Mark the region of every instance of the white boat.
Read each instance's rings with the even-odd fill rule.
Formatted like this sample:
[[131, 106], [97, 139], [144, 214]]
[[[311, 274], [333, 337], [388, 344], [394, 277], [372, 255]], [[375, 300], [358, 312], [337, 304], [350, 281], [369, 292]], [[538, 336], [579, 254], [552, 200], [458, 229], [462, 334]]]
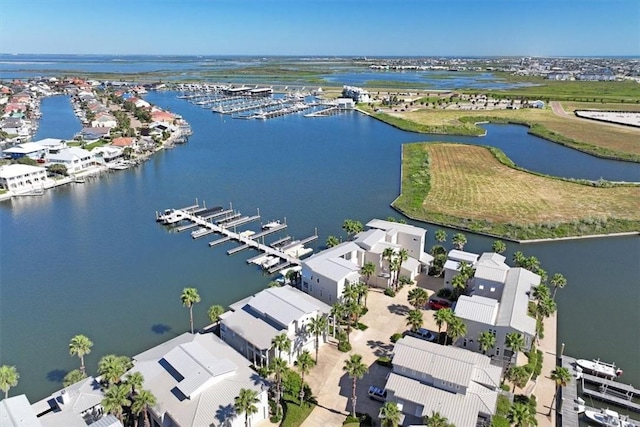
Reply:
[[275, 220], [262, 225], [262, 229], [264, 230], [271, 229], [275, 228], [281, 225], [281, 224], [280, 220]]
[[178, 210], [174, 210], [168, 214], [162, 216], [161, 222], [168, 225], [170, 224], [174, 224], [179, 222], [186, 218], [186, 214], [182, 211]]
[[610, 378], [614, 378], [622, 375], [623, 371], [620, 369], [616, 368], [615, 364], [611, 364], [603, 362], [602, 363], [599, 359], [595, 360], [580, 359], [575, 362], [582, 370], [597, 376], [601, 376]]
[[621, 416], [615, 411], [609, 409], [605, 409], [600, 411], [586, 410], [584, 412], [585, 417], [594, 422], [606, 427], [638, 427], [638, 425], [634, 423], [629, 421], [626, 417]]

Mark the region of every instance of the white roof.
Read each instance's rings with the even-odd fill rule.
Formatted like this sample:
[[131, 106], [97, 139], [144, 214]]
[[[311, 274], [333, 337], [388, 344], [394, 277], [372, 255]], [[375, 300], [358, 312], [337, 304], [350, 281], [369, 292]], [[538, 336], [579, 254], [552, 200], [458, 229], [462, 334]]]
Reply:
[[448, 259], [456, 261], [464, 261], [468, 263], [473, 264], [478, 260], [479, 255], [474, 253], [467, 252], [455, 249], [451, 249], [448, 254]]
[[27, 142], [20, 144], [2, 151], [5, 153], [28, 154], [36, 152], [41, 151], [45, 148], [41, 145], [33, 142]]
[[44, 139], [33, 142], [36, 144], [38, 144], [42, 146], [49, 147], [56, 147], [60, 145], [64, 142], [64, 140], [55, 138], [46, 138]]
[[382, 230], [373, 228], [362, 232], [357, 235], [354, 241], [356, 243], [361, 247], [369, 252], [373, 252], [373, 247], [384, 241], [386, 233]]
[[529, 334], [532, 337], [535, 333], [536, 320], [528, 315], [528, 306], [529, 298], [528, 294], [532, 287], [540, 285], [540, 276], [522, 268], [512, 268], [507, 272], [507, 276], [501, 300], [496, 326], [509, 326], [520, 332]]
[[505, 263], [505, 257], [496, 253], [483, 253], [475, 265], [476, 269], [474, 277], [486, 280], [498, 282], [504, 282], [506, 276], [506, 272], [511, 268]]
[[412, 225], [389, 221], [377, 219], [373, 219], [366, 224], [369, 228], [375, 228], [387, 231], [388, 232], [401, 232], [407, 234], [418, 236], [422, 238], [425, 235], [426, 231], [424, 228], [418, 227]]
[[359, 274], [360, 268], [354, 263], [341, 257], [351, 252], [361, 250], [359, 246], [353, 242], [345, 242], [338, 245], [318, 253], [304, 260], [303, 264], [313, 271], [337, 282], [347, 277], [354, 272]]
[[0, 167], [0, 178], [4, 178], [6, 179], [28, 174], [42, 172], [47, 170], [42, 167], [33, 166], [29, 165], [17, 164], [12, 164]]
[[4, 399], [0, 401], [0, 426], [5, 427], [43, 427], [39, 419], [38, 419], [27, 398], [24, 394]]
[[464, 319], [481, 323], [488, 325], [495, 325], [500, 304], [497, 300], [477, 295], [469, 296], [461, 295], [455, 305], [455, 314], [459, 317]]
[[[83, 413], [99, 406], [104, 397], [99, 381], [91, 376], [77, 383], [63, 389], [53, 394], [48, 398], [33, 404], [32, 407], [37, 413], [41, 413], [43, 408], [54, 409], [54, 411], [49, 412], [39, 418], [44, 427], [55, 427], [59, 426], [78, 427], [87, 427], [83, 417]], [[66, 396], [67, 402], [64, 404], [62, 398], [63, 392]]]
[[306, 315], [318, 312], [324, 313], [328, 313], [332, 310], [328, 305], [293, 287], [289, 286], [283, 286], [266, 289], [258, 293], [248, 303], [252, 308], [266, 316], [273, 319], [286, 328], [294, 321], [298, 320]]
[[[222, 425], [225, 420], [233, 415], [221, 409], [233, 407], [234, 400], [242, 388], [253, 390], [262, 396], [262, 379], [249, 366], [250, 362], [212, 333], [196, 334], [186, 333], [133, 357], [135, 364], [131, 371], [141, 372], [144, 377], [144, 388], [150, 390], [156, 397], [157, 403], [151, 410], [160, 415], [169, 414], [176, 425], [195, 426]], [[173, 369], [163, 362], [172, 350], [187, 343], [196, 343], [202, 347], [202, 351], [217, 359], [221, 363], [230, 363], [236, 366], [236, 370], [231, 374], [223, 375], [211, 385], [207, 385], [198, 393], [189, 399], [181, 398], [180, 393], [175, 392], [188, 377], [183, 380], [176, 379]], [[207, 358], [207, 356], [200, 355], [196, 358]]]
[[76, 157], [83, 158], [90, 157], [94, 154], [84, 149], [77, 147], [68, 147], [55, 154], [51, 153], [47, 155], [47, 159], [53, 160], [72, 161]]

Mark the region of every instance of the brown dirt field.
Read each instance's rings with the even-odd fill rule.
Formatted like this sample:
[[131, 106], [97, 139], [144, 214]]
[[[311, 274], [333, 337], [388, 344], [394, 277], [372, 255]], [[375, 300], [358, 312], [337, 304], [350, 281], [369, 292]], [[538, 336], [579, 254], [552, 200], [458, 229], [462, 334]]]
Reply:
[[431, 158], [431, 189], [423, 205], [426, 210], [464, 218], [476, 218], [499, 222], [509, 222], [522, 224], [548, 222], [567, 222], [588, 218], [612, 218], [640, 220], [638, 205], [640, 198], [640, 187], [598, 188], [534, 175], [503, 166], [487, 148], [452, 144], [424, 144]]

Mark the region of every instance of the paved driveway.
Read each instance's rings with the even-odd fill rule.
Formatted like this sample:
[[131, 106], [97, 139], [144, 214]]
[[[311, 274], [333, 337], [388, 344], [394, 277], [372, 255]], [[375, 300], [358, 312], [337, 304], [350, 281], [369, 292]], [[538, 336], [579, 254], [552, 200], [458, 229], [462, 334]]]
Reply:
[[[353, 331], [350, 340], [353, 350], [347, 354], [337, 351], [337, 342], [330, 342], [320, 347], [318, 364], [304, 379], [310, 386], [318, 401], [318, 405], [302, 426], [324, 427], [341, 425], [347, 414], [351, 412], [351, 402], [352, 382], [342, 369], [350, 354], [361, 354], [363, 361], [369, 368], [369, 372], [362, 379], [357, 381], [357, 412], [364, 412], [376, 419], [382, 403], [368, 398], [367, 392], [369, 385], [383, 386], [391, 369], [374, 363], [377, 358], [384, 355], [390, 355], [393, 348], [390, 338], [394, 333], [407, 331], [406, 316], [411, 307], [407, 301], [407, 293], [412, 287], [405, 286], [394, 298], [386, 296], [378, 289], [370, 289], [367, 301], [368, 312], [360, 321], [369, 327], [364, 331]], [[424, 327], [436, 331], [431, 310], [423, 310]]]

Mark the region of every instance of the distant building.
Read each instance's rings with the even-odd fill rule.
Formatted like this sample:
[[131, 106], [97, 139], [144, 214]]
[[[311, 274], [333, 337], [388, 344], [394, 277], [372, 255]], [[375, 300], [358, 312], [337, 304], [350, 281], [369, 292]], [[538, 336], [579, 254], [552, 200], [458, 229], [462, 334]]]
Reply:
[[370, 102], [370, 96], [368, 91], [362, 88], [350, 86], [343, 86], [342, 96], [347, 97], [353, 99], [356, 103], [360, 102], [365, 103]]

